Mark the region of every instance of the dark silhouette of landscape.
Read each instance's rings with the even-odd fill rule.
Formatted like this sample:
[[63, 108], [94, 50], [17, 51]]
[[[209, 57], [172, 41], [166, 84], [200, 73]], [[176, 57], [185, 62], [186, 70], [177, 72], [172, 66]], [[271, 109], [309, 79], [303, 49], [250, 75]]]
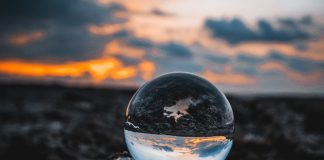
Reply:
[[[23, 159], [44, 160], [58, 160], [69, 159], [92, 160], [121, 159], [129, 157], [124, 140], [123, 127], [125, 109], [131, 97], [137, 89], [115, 88], [68, 87], [57, 85], [13, 84], [1, 84], [0, 101], [0, 160], [19, 160]], [[232, 106], [235, 117], [235, 129], [234, 144], [227, 160], [266, 160], [305, 159], [309, 160], [324, 159], [324, 129], [323, 125], [324, 107], [324, 98], [320, 96], [306, 95], [244, 95], [226, 94]]]

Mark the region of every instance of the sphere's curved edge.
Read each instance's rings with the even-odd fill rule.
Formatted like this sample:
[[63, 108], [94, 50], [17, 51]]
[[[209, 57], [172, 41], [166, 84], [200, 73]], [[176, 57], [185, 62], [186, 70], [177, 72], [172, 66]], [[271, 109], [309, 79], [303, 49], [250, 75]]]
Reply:
[[234, 117], [232, 109], [225, 95], [214, 85], [202, 77], [198, 75], [186, 72], [170, 72], [172, 73], [163, 74], [152, 80], [147, 82], [135, 92], [127, 107], [126, 114], [126, 121], [124, 125], [126, 130], [142, 133], [158, 134], [184, 136], [191, 137], [223, 135], [231, 137], [234, 131]]

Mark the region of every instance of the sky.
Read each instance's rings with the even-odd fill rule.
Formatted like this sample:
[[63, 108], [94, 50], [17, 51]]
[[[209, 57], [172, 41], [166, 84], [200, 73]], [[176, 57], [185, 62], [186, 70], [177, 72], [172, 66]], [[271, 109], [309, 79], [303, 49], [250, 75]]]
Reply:
[[221, 1], [207, 0], [61, 0], [50, 1], [41, 0], [1, 0], [0, 5], [0, 17], [2, 22], [0, 26], [0, 82], [12, 82], [59, 83], [69, 85], [90, 85], [101, 86], [136, 87], [162, 74], [179, 71], [195, 73], [207, 79], [225, 92], [244, 93], [301, 93], [324, 94], [324, 0], [267, 0], [263, 1], [253, 0], [240, 1], [236, 0]]

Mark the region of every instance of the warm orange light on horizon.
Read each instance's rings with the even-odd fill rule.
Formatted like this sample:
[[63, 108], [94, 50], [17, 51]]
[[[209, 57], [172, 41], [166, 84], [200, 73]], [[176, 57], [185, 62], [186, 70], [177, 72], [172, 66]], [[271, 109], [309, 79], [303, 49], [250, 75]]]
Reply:
[[153, 78], [153, 75], [156, 69], [155, 64], [153, 62], [147, 61], [143, 61], [143, 62], [139, 64], [139, 68], [142, 73], [142, 78], [145, 80], [149, 80]]
[[3, 73], [11, 75], [28, 76], [34, 77], [49, 76], [54, 76], [61, 77], [65, 76], [76, 77], [81, 76], [83, 73], [77, 66], [68, 64], [59, 65], [53, 64], [52, 65], [46, 64], [42, 64], [30, 62], [25, 62], [17, 60], [9, 60], [7, 61], [1, 61], [0, 64], [0, 72]]
[[[138, 66], [127, 66], [123, 64], [123, 62], [115, 58], [109, 57], [111, 58], [104, 58], [85, 61], [77, 62], [71, 62], [60, 64], [51, 64], [31, 62], [16, 60], [0, 60], [0, 73], [16, 76], [37, 77], [63, 77], [78, 78], [82, 78], [89, 74], [94, 82], [100, 82], [107, 79], [120, 80], [128, 79], [134, 77], [139, 73], [139, 69], [142, 73], [142, 63], [138, 64]], [[155, 65], [151, 62], [142, 62], [145, 63], [152, 63], [150, 73], [153, 74], [155, 70]], [[145, 72], [145, 74], [149, 74], [149, 72]]]
[[117, 70], [117, 71], [112, 73], [111, 77], [114, 79], [118, 80], [127, 79], [133, 77], [135, 77], [137, 73], [136, 68], [132, 67], [126, 67], [124, 68], [119, 69], [121, 70]]
[[108, 58], [110, 59], [103, 59], [93, 60], [86, 63], [89, 67], [89, 69], [88, 71], [95, 81], [102, 81], [109, 77], [112, 73], [113, 72], [117, 70], [115, 69], [119, 69], [123, 67], [123, 66], [122, 62], [117, 59], [113, 58]]

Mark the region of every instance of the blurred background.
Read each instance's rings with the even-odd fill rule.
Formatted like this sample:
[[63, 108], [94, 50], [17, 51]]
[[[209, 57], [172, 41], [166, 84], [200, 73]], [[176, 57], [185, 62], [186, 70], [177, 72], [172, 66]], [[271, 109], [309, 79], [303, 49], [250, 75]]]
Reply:
[[159, 75], [169, 72], [179, 71], [192, 72], [209, 80], [227, 95], [235, 113], [236, 125], [236, 133], [233, 147], [228, 159], [324, 159], [324, 128], [320, 126], [324, 115], [324, 1], [320, 0], [269, 0], [265, 1], [249, 0], [244, 1], [232, 0], [225, 1], [203, 0], [139, 0], [135, 1], [127, 0], [1, 0], [0, 5], [0, 87], [0, 159], [78, 159], [116, 159], [129, 156], [123, 138], [123, 124], [125, 107], [132, 95], [140, 85]]

